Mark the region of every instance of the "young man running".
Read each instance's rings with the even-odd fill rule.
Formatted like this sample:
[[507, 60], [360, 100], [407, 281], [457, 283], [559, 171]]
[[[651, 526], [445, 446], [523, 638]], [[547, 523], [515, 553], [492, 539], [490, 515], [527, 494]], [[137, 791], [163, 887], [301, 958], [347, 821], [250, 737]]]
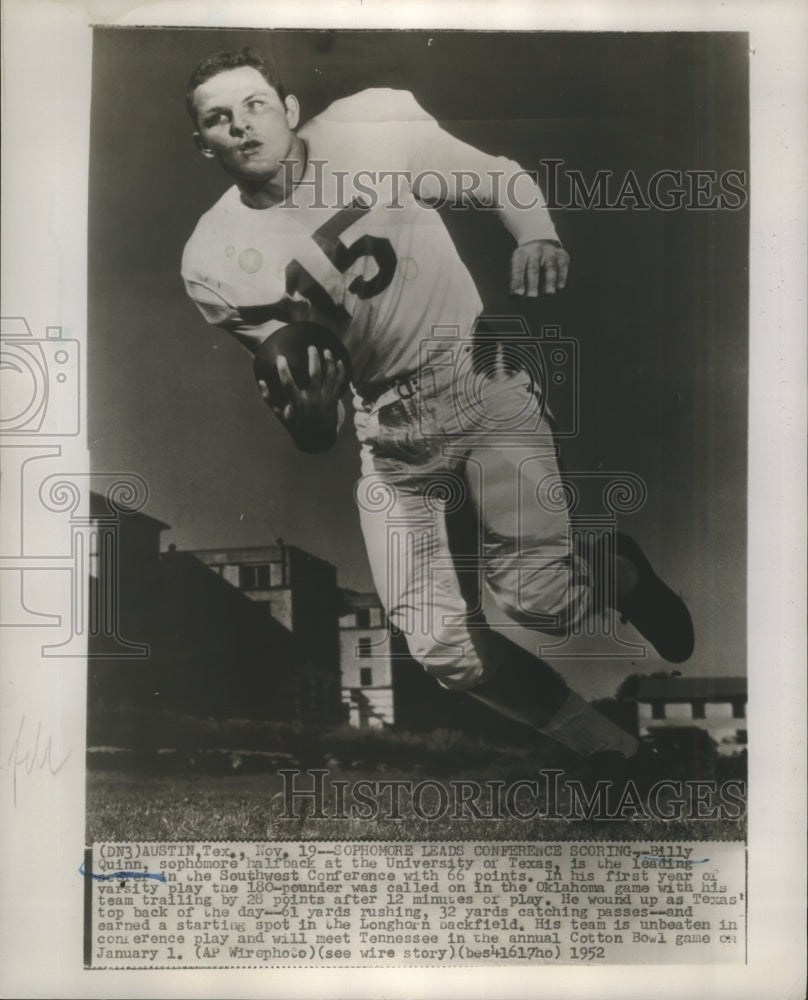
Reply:
[[[465, 600], [450, 551], [445, 512], [456, 502], [469, 501], [478, 515], [481, 578], [496, 605], [515, 623], [560, 635], [584, 620], [599, 598], [633, 623], [663, 657], [677, 663], [689, 657], [694, 643], [690, 616], [683, 602], [658, 579], [635, 542], [618, 534], [616, 550], [604, 552], [614, 591], [598, 596], [587, 559], [572, 550], [567, 510], [547, 500], [561, 484], [542, 388], [528, 365], [494, 356], [475, 373], [470, 358], [483, 303], [434, 205], [447, 202], [494, 209], [516, 244], [510, 260], [510, 293], [530, 298], [564, 289], [569, 265], [538, 186], [514, 161], [488, 155], [449, 135], [406, 91], [367, 90], [336, 102], [302, 127], [300, 105], [256, 54], [248, 50], [215, 55], [195, 69], [186, 96], [198, 147], [236, 182], [200, 220], [184, 251], [182, 273], [189, 294], [208, 321], [232, 333], [251, 353], [283, 327], [312, 322], [330, 330], [348, 350], [363, 475], [356, 492], [373, 579], [391, 622], [405, 634], [412, 655], [446, 688], [466, 692], [505, 715], [548, 735], [581, 756], [641, 764], [643, 746], [569, 690], [554, 669], [485, 625], [482, 615]], [[308, 348], [309, 384], [297, 385], [285, 356], [276, 361], [284, 398], [260, 382], [264, 399], [301, 449], [323, 451], [335, 441], [341, 422], [346, 370], [332, 352]]]

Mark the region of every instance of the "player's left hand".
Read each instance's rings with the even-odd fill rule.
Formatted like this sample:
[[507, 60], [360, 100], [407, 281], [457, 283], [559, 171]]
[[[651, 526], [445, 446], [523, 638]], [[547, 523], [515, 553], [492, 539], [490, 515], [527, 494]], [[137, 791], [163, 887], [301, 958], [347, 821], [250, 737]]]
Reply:
[[511, 261], [510, 294], [518, 296], [537, 297], [540, 293], [553, 294], [564, 289], [566, 284], [570, 260], [569, 254], [552, 240], [535, 240], [517, 247], [512, 256]]
[[322, 452], [333, 444], [341, 425], [341, 408], [340, 397], [345, 387], [345, 368], [342, 360], [335, 360], [331, 351], [326, 348], [322, 361], [317, 346], [310, 345], [307, 350], [309, 383], [305, 389], [298, 386], [285, 356], [278, 354], [277, 367], [280, 383], [286, 394], [286, 400], [280, 401], [273, 399], [266, 381], [260, 379], [258, 384], [263, 398], [292, 436], [300, 449], [309, 452]]

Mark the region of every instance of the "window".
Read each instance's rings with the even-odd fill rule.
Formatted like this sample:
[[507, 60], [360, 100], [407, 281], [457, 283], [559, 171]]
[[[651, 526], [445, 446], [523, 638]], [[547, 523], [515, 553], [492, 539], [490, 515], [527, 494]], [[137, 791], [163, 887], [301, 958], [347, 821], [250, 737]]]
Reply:
[[89, 571], [90, 575], [97, 578], [99, 575], [99, 545], [98, 532], [94, 530], [90, 533], [89, 540], [89, 549], [88, 553], [89, 565]]
[[372, 668], [366, 667], [362, 667], [360, 670], [360, 682], [361, 686], [372, 686]]
[[703, 704], [703, 712], [702, 716], [710, 720], [730, 721], [732, 717], [732, 705], [728, 702], [707, 702]]
[[360, 638], [358, 641], [358, 656], [361, 658], [370, 658], [372, 654], [371, 647], [371, 638]]
[[370, 627], [370, 611], [366, 608], [361, 608], [356, 610], [356, 617], [357, 627], [362, 628], [366, 628]]
[[669, 719], [682, 721], [700, 717], [696, 713], [699, 703], [697, 702], [693, 705], [688, 702], [674, 702], [666, 704], [665, 717]]
[[241, 589], [248, 590], [261, 590], [268, 589], [270, 584], [270, 567], [267, 565], [244, 565], [239, 568], [239, 585]]
[[369, 610], [370, 620], [369, 627], [377, 628], [382, 626], [382, 611], [378, 608], [373, 608]]

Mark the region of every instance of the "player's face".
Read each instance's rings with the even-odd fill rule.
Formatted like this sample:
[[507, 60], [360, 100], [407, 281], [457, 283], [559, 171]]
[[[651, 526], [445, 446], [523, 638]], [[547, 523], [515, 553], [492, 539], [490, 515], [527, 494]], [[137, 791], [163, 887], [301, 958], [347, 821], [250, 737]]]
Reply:
[[294, 146], [294, 129], [299, 121], [299, 106], [294, 96], [282, 101], [275, 90], [255, 68], [247, 66], [221, 72], [201, 84], [193, 93], [199, 130], [195, 134], [196, 142], [205, 156], [216, 159], [225, 170], [237, 179], [255, 183], [271, 179], [281, 168], [280, 161], [291, 156]]

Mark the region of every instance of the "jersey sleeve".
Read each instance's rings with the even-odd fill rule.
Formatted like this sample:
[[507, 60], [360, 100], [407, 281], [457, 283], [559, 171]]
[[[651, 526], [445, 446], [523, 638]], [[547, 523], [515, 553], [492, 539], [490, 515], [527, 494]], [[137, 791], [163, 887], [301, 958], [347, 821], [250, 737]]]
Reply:
[[559, 240], [542, 192], [535, 178], [515, 161], [504, 157], [490, 155], [453, 136], [439, 125], [437, 121], [419, 106], [412, 95], [408, 94], [412, 109], [409, 166], [413, 176], [414, 193], [421, 201], [439, 203], [447, 202], [493, 208], [519, 245], [536, 239]]
[[237, 310], [220, 295], [202, 281], [187, 277], [183, 273], [183, 279], [186, 291], [205, 319], [210, 324], [229, 329], [234, 321]]
[[282, 321], [272, 320], [251, 324], [245, 320], [237, 307], [229, 301], [222, 292], [215, 290], [213, 280], [201, 273], [194, 261], [193, 237], [183, 254], [182, 275], [186, 292], [207, 322], [224, 330], [234, 336], [239, 343], [252, 354], [256, 352], [261, 343], [273, 332], [284, 325]]

